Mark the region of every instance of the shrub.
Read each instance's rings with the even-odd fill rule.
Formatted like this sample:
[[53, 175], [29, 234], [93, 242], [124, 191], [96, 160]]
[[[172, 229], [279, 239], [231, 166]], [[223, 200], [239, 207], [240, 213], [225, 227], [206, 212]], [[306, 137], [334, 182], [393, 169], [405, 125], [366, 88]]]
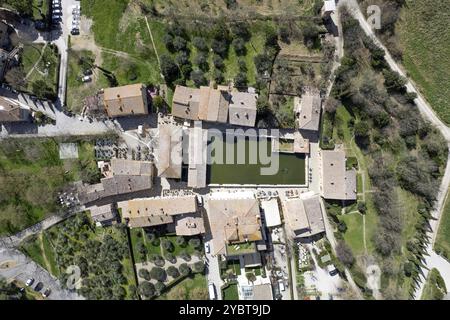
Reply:
[[184, 248], [184, 246], [185, 248], [187, 244], [186, 243], [186, 239], [182, 236], [177, 236], [176, 239], [176, 244], [179, 246]]
[[154, 296], [155, 294], [155, 288], [153, 284], [149, 282], [145, 281], [139, 285], [139, 290], [140, 294], [146, 297], [146, 298], [150, 298]]
[[166, 260], [172, 263], [176, 263], [176, 259], [175, 255], [169, 252], [170, 253], [166, 253], [165, 256]]
[[179, 266], [179, 270], [182, 275], [185, 276], [189, 275], [191, 272], [191, 268], [185, 263], [184, 263]]
[[358, 201], [358, 210], [361, 214], [365, 214], [367, 209], [366, 205], [364, 201], [360, 201], [359, 203]]
[[198, 37], [194, 37], [192, 41], [193, 45], [200, 51], [208, 51], [208, 47], [206, 42], [204, 38]]
[[180, 276], [180, 272], [178, 270], [175, 266], [169, 266], [166, 271], [168, 275], [174, 278], [178, 278]]
[[140, 277], [148, 281], [150, 281], [151, 277], [149, 271], [145, 269], [140, 269], [138, 273], [139, 277]]
[[186, 261], [190, 261], [191, 259], [191, 257], [188, 252], [184, 250], [182, 251], [181, 251], [179, 255], [182, 259]]
[[197, 238], [192, 238], [189, 240], [189, 244], [191, 247], [198, 248], [201, 246], [201, 241]]
[[346, 266], [350, 268], [354, 263], [355, 259], [352, 252], [350, 247], [343, 241], [339, 241], [336, 247], [336, 254], [339, 260]]
[[153, 267], [150, 272], [150, 274], [151, 278], [159, 281], [163, 281], [165, 280], [167, 275], [166, 274], [165, 270], [159, 267]]
[[199, 262], [194, 263], [193, 268], [194, 272], [198, 273], [202, 273], [205, 269], [205, 264], [201, 261], [197, 261]]
[[158, 281], [154, 286], [156, 291], [158, 295], [162, 295], [161, 294], [165, 289], [166, 287], [164, 283], [160, 281]]
[[162, 246], [164, 249], [165, 250], [169, 252], [173, 252], [174, 250], [174, 246], [171, 241], [167, 240], [168, 239], [164, 239], [163, 241], [162, 239]]

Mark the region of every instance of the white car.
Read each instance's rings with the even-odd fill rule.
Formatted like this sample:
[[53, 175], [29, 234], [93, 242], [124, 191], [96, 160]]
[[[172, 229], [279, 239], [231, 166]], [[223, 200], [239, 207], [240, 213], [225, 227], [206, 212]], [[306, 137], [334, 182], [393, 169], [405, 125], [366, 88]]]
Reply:
[[55, 9], [52, 11], [53, 15], [58, 15], [62, 14], [62, 11], [59, 9]]
[[216, 300], [217, 298], [216, 294], [215, 285], [212, 283], [211, 282], [208, 286], [209, 296], [210, 300]]
[[34, 279], [32, 278], [31, 278], [27, 280], [25, 284], [25, 285], [29, 287], [30, 286], [34, 283]]
[[90, 76], [83, 76], [81, 80], [82, 80], [83, 83], [90, 82], [92, 80]]
[[209, 243], [205, 243], [205, 252], [209, 254], [210, 252], [210, 244]]
[[197, 197], [198, 205], [201, 207], [203, 207], [204, 204], [203, 197], [200, 195], [195, 196]]

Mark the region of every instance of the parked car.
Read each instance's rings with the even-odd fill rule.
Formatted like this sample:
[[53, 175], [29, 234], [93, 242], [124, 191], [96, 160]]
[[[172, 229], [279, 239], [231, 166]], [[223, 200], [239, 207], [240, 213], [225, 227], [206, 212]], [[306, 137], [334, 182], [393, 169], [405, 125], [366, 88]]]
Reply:
[[215, 300], [217, 299], [215, 285], [212, 283], [211, 282], [208, 286], [209, 296], [210, 300]]
[[205, 252], [209, 254], [210, 252], [210, 244], [209, 243], [205, 243]]
[[279, 283], [278, 281], [280, 291], [284, 292], [285, 291], [285, 287], [284, 282], [280, 280]]
[[31, 286], [34, 282], [35, 281], [34, 278], [30, 278], [26, 281], [25, 285], [27, 286]]
[[331, 276], [335, 276], [338, 272], [336, 268], [333, 264], [331, 264], [327, 266], [327, 270], [328, 272]]
[[46, 288], [46, 289], [42, 294], [42, 295], [45, 299], [47, 297], [51, 294], [51, 290], [50, 288]]
[[203, 207], [204, 202], [203, 201], [203, 197], [200, 195], [195, 196], [197, 197], [198, 205], [201, 207]]
[[34, 291], [39, 292], [41, 290], [42, 290], [43, 287], [43, 283], [42, 282], [38, 282], [36, 286], [34, 287]]
[[80, 32], [78, 28], [74, 28], [71, 30], [71, 34], [74, 35], [79, 35]]
[[93, 79], [89, 76], [83, 76], [82, 79], [81, 79], [83, 83], [89, 82]]

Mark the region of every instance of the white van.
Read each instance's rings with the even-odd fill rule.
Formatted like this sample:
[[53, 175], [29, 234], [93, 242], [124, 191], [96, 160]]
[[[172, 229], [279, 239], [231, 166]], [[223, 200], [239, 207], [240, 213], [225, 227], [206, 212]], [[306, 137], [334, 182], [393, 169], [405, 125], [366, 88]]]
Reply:
[[212, 283], [211, 283], [208, 285], [209, 295], [210, 300], [216, 300], [217, 298], [216, 294], [215, 285]]
[[284, 292], [285, 291], [285, 287], [284, 282], [280, 280], [279, 283], [278, 281], [280, 291]]

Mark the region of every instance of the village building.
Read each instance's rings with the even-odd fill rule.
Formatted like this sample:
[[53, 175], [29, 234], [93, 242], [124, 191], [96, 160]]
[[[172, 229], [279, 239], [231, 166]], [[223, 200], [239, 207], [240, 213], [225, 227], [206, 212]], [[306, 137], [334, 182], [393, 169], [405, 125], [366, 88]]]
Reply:
[[298, 130], [293, 133], [288, 133], [280, 137], [272, 139], [272, 152], [287, 153], [310, 154], [310, 145], [309, 140], [304, 138]]
[[182, 167], [182, 152], [183, 146], [182, 142], [183, 138], [183, 132], [181, 127], [174, 124], [169, 124], [165, 123], [163, 124], [159, 124], [158, 128], [159, 134], [159, 147], [157, 151], [157, 169], [159, 177], [177, 179], [181, 179]]
[[254, 126], [256, 119], [256, 105], [257, 95], [253, 93], [233, 91], [226, 87], [219, 87], [216, 89], [209, 87], [203, 86], [198, 89], [181, 86], [176, 86], [173, 98], [172, 115], [179, 118], [196, 121], [196, 120], [214, 122], [227, 123], [228, 120], [230, 124], [245, 126]]
[[122, 213], [122, 218], [127, 225], [131, 228], [142, 227], [148, 227], [173, 224], [177, 235], [189, 236], [201, 234], [205, 232], [203, 219], [197, 211], [197, 202], [195, 195], [172, 197], [160, 197], [136, 199], [117, 203]]
[[258, 96], [255, 94], [244, 92], [233, 91], [231, 94], [231, 98], [229, 108], [229, 123], [235, 125], [244, 126], [248, 126], [252, 127], [255, 126], [257, 109], [257, 105], [256, 104]]
[[294, 102], [294, 109], [297, 127], [302, 130], [318, 131], [320, 126], [321, 104], [321, 98], [319, 93], [308, 93], [303, 94], [301, 98], [295, 97]]
[[202, 130], [202, 125], [200, 121], [196, 121], [194, 127], [189, 129], [189, 152], [188, 156], [189, 160], [188, 175], [188, 187], [195, 188], [202, 188], [206, 187], [206, 182], [207, 178], [206, 174], [207, 168], [207, 130]]
[[301, 238], [310, 237], [325, 232], [324, 218], [320, 202], [320, 197], [317, 195], [308, 194], [298, 198], [294, 198], [286, 199], [283, 203], [283, 211], [286, 223], [294, 237], [295, 238]]
[[103, 103], [106, 111], [109, 117], [117, 117], [139, 115], [143, 115], [148, 114], [148, 101], [146, 87], [142, 84], [133, 84], [124, 86], [104, 89], [103, 96]]
[[277, 227], [281, 225], [281, 220], [277, 198], [273, 198], [269, 200], [262, 200], [261, 203], [261, 207], [264, 214], [265, 221], [265, 225], [269, 228]]
[[258, 200], [253, 197], [249, 197], [247, 193], [240, 194], [238, 193], [227, 195], [223, 193], [216, 193], [211, 195], [207, 203], [208, 209], [207, 209], [212, 237], [212, 251], [214, 255], [221, 254], [228, 256], [250, 254], [257, 252], [256, 242], [263, 239], [260, 213]]
[[271, 284], [270, 283], [264, 283], [252, 285], [241, 286], [240, 289], [240, 294], [242, 298], [242, 300], [273, 300], [273, 293]]
[[30, 111], [21, 107], [18, 103], [12, 100], [8, 99], [4, 97], [0, 97], [0, 123], [19, 122], [25, 122], [30, 120]]
[[346, 170], [346, 159], [345, 152], [341, 150], [324, 150], [321, 152], [322, 158], [322, 182], [321, 189], [322, 195], [325, 199], [336, 200], [353, 201], [357, 200], [356, 173], [355, 169]]
[[92, 206], [86, 209], [90, 211], [90, 213], [91, 217], [97, 226], [103, 226], [103, 227], [115, 224], [117, 223], [117, 216], [114, 208], [112, 204], [106, 204], [108, 205], [96, 206]]
[[83, 186], [79, 196], [81, 203], [85, 204], [116, 196], [128, 195], [152, 189], [153, 169], [152, 162], [117, 159], [112, 159], [108, 169], [104, 171], [105, 177], [101, 179], [100, 183], [92, 185]]

